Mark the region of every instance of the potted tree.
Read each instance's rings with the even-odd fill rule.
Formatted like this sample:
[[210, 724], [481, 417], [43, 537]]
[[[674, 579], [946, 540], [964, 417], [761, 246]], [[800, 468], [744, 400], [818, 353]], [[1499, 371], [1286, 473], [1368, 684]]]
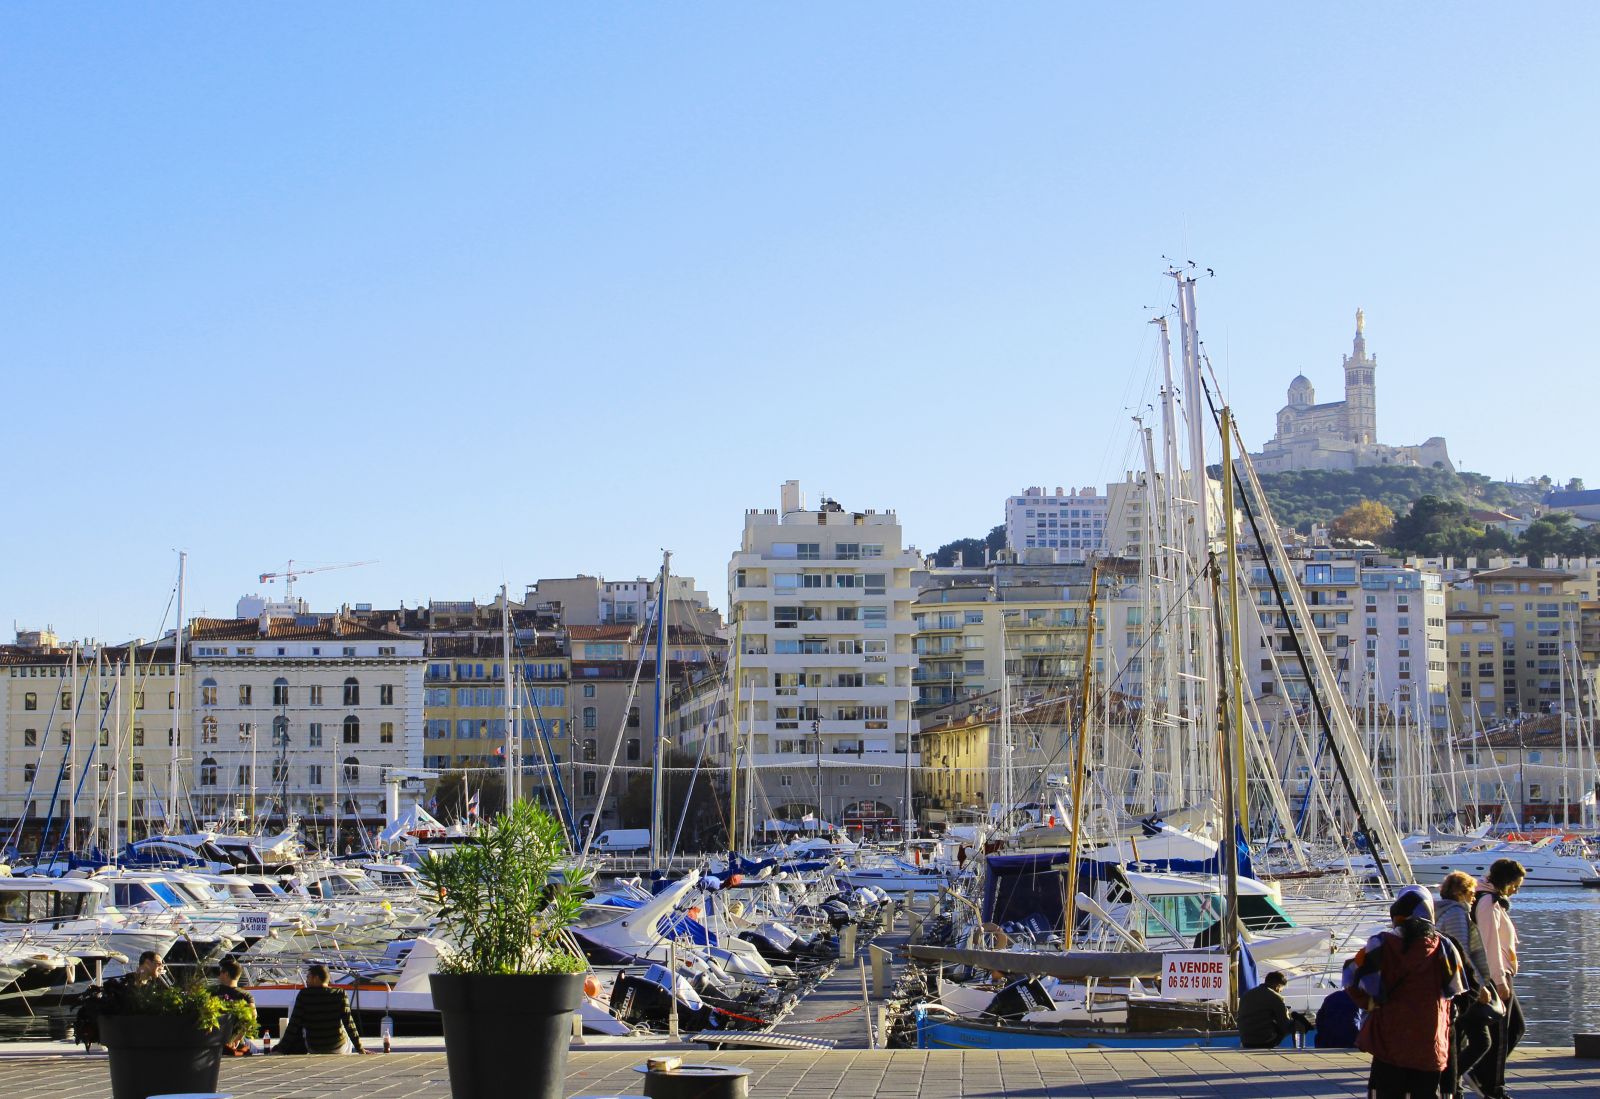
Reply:
[[249, 1001], [225, 1001], [207, 989], [197, 973], [184, 983], [173, 986], [159, 981], [109, 986], [99, 1005], [94, 1022], [98, 1039], [108, 1050], [113, 1099], [144, 1099], [148, 1095], [216, 1092], [224, 1044], [232, 1038], [254, 1038], [258, 1029], [255, 1009]]
[[430, 976], [434, 1004], [442, 1016], [452, 1099], [559, 1099], [563, 1095], [572, 1014], [579, 1005], [586, 963], [566, 933], [578, 915], [590, 873], [569, 873], [562, 884], [551, 884], [551, 875], [567, 852], [561, 824], [530, 802], [517, 802], [473, 843], [425, 860], [420, 869], [421, 882], [438, 898], [440, 923], [454, 949], [441, 957], [439, 971]]

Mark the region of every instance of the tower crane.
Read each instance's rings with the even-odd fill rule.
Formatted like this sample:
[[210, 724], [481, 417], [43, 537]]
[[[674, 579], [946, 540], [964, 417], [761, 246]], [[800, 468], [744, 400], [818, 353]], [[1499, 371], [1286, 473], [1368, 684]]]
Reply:
[[271, 583], [280, 578], [285, 580], [286, 590], [285, 601], [293, 601], [293, 585], [299, 577], [310, 574], [375, 564], [375, 560], [362, 561], [309, 568], [295, 569], [293, 559], [290, 559], [283, 571], [260, 574], [259, 583]]

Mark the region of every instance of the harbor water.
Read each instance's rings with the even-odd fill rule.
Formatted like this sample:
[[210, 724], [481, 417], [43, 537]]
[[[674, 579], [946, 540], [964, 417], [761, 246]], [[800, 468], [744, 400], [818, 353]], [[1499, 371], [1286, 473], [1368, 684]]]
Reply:
[[1600, 1032], [1600, 890], [1530, 890], [1515, 897], [1511, 914], [1518, 928], [1520, 973], [1517, 989], [1528, 1024], [1527, 1043], [1570, 1047], [1575, 1032]]

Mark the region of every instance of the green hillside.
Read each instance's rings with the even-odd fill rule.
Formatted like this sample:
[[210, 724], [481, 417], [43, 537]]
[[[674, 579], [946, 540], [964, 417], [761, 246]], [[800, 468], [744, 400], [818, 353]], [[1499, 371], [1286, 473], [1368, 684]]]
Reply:
[[1507, 484], [1476, 473], [1454, 473], [1443, 469], [1383, 466], [1344, 471], [1303, 470], [1260, 475], [1278, 523], [1307, 532], [1313, 523], [1326, 524], [1362, 499], [1382, 502], [1399, 515], [1407, 514], [1413, 501], [1427, 495], [1460, 502], [1473, 509], [1509, 510], [1537, 504], [1550, 484]]

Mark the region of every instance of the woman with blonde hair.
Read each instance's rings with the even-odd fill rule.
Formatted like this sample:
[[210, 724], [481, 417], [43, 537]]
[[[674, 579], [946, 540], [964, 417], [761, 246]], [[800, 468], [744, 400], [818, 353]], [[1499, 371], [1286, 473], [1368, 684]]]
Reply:
[[1450, 1062], [1441, 1081], [1441, 1095], [1462, 1096], [1462, 1079], [1478, 1065], [1492, 1045], [1492, 1029], [1500, 1008], [1487, 978], [1472, 961], [1472, 948], [1475, 931], [1471, 911], [1477, 889], [1477, 881], [1467, 872], [1453, 871], [1442, 881], [1439, 891], [1441, 899], [1436, 909], [1435, 928], [1453, 942], [1461, 957], [1468, 990], [1455, 1000], [1452, 1011]]

